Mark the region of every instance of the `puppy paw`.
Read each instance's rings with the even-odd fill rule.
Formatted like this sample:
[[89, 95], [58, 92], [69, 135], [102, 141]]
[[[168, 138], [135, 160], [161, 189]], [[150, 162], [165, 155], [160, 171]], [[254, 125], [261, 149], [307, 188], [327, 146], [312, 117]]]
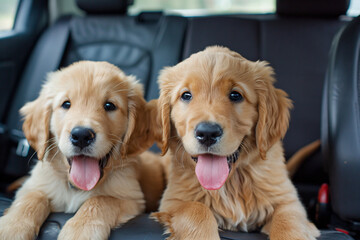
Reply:
[[150, 218], [153, 219], [163, 225], [165, 230], [164, 233], [165, 234], [170, 234], [170, 236], [166, 239], [169, 240], [175, 239], [174, 236], [174, 232], [171, 226], [171, 217], [172, 217], [169, 213], [165, 212], [154, 212], [156, 213], [151, 213]]
[[321, 235], [320, 232], [314, 224], [310, 222], [307, 222], [307, 226], [309, 230], [309, 232], [308, 232], [310, 236], [311, 236], [315, 239]]
[[5, 216], [0, 218], [0, 239], [5, 240], [31, 240], [35, 239], [37, 234], [39, 230], [33, 224], [22, 221], [19, 219], [11, 219]]
[[66, 223], [60, 232], [59, 237], [58, 235], [58, 240], [90, 240], [88, 239], [97, 240], [103, 240], [108, 239], [109, 234], [111, 229], [103, 223], [99, 221], [95, 222], [96, 221], [88, 222], [80, 221], [76, 221], [76, 219], [71, 219], [66, 222]]
[[283, 229], [283, 231], [274, 232], [270, 235], [270, 239], [273, 240], [316, 240], [316, 238], [320, 236], [320, 232], [315, 226], [315, 225], [309, 222], [305, 222], [307, 223], [299, 223], [290, 227], [290, 228]]
[[320, 236], [320, 231], [316, 228], [314, 224], [307, 221], [298, 227], [296, 233], [294, 230], [294, 238], [289, 238], [287, 239], [312, 240], [316, 240], [316, 238]]
[[164, 212], [151, 213], [150, 218], [154, 219], [160, 223], [166, 228], [164, 234], [169, 234], [168, 240], [191, 240], [195, 239], [204, 240], [220, 240], [218, 232], [217, 224], [210, 228], [209, 229], [210, 224], [207, 226], [203, 226], [203, 224], [199, 224], [199, 226], [191, 226], [187, 223], [186, 219], [180, 216], [175, 216], [175, 217], [168, 213]]

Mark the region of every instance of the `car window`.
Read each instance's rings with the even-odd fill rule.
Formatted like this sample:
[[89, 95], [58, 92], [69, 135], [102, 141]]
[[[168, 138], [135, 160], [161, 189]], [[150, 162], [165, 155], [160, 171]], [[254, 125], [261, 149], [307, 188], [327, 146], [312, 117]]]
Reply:
[[360, 15], [360, 0], [351, 0], [350, 5], [348, 10], [347, 15], [352, 16], [356, 16]]
[[0, 0], [0, 31], [9, 30], [11, 30], [13, 27], [14, 22], [18, 5], [19, 0]]
[[180, 1], [176, 0], [136, 0], [132, 6], [129, 9], [130, 14], [135, 14], [142, 11], [158, 10], [177, 11], [184, 15], [218, 14], [225, 13], [273, 13], [275, 12], [275, 0], [209, 0], [184, 0]]

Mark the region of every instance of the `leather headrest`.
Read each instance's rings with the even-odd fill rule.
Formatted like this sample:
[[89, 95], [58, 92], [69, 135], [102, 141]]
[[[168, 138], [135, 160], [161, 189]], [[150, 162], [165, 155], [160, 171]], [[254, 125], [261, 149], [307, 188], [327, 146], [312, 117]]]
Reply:
[[349, 6], [350, 0], [277, 0], [276, 2], [277, 14], [282, 15], [305, 16], [333, 17], [339, 16], [345, 14], [346, 14]]
[[79, 8], [90, 14], [122, 14], [126, 13], [127, 9], [127, 7], [133, 3], [133, 1], [131, 0], [76, 0], [76, 2]]

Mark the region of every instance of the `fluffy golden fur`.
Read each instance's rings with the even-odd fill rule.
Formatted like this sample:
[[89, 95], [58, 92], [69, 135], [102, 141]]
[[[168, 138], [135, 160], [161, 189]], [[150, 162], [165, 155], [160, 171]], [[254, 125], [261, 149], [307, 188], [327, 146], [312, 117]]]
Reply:
[[[61, 231], [58, 239], [107, 239], [111, 229], [118, 226], [144, 211], [145, 207], [144, 195], [142, 191], [149, 193], [148, 186], [140, 186], [140, 181], [157, 184], [157, 180], [152, 178], [146, 179], [141, 174], [146, 174], [146, 169], [140, 163], [140, 159], [136, 155], [149, 147], [153, 142], [150, 126], [152, 125], [154, 103], [147, 104], [143, 98], [142, 88], [133, 77], [125, 75], [120, 69], [106, 62], [96, 62], [85, 61], [79, 62], [59, 71], [50, 74], [37, 99], [26, 104], [20, 111], [24, 118], [23, 130], [31, 146], [37, 151], [37, 155], [40, 160], [33, 169], [30, 177], [18, 191], [15, 200], [4, 216], [0, 218], [0, 239], [33, 239], [37, 235], [42, 224], [51, 212], [76, 213], [65, 225]], [[107, 161], [100, 171], [102, 176], [93, 189], [86, 191], [76, 188], [68, 173], [75, 163], [68, 160], [78, 154], [84, 154], [100, 161], [106, 157]], [[70, 137], [72, 129], [78, 126], [90, 128], [96, 133], [96, 138], [90, 146], [80, 150], [71, 144]], [[106, 110], [104, 105], [110, 102], [114, 105], [115, 109]], [[68, 101], [70, 106], [63, 105]]]
[[[166, 228], [170, 235], [169, 239], [219, 239], [218, 228], [236, 231], [251, 231], [261, 228], [262, 232], [269, 234], [271, 240], [314, 240], [319, 233], [315, 226], [309, 222], [304, 209], [298, 198], [297, 192], [290, 180], [286, 168], [281, 140], [285, 135], [289, 122], [289, 109], [293, 106], [285, 92], [274, 87], [273, 69], [264, 61], [251, 62], [240, 55], [224, 47], [210, 47], [205, 50], [195, 54], [175, 66], [163, 70], [159, 78], [160, 89], [159, 114], [163, 131], [162, 138], [162, 147], [163, 155], [169, 148], [170, 152], [165, 158], [171, 158], [167, 187], [161, 201], [159, 212], [153, 214]], [[239, 149], [238, 159], [229, 164], [231, 169], [224, 185], [219, 190], [206, 190], [200, 184], [195, 174], [196, 163], [193, 159], [204, 153], [222, 156], [231, 156]], [[223, 128], [223, 134], [220, 140], [210, 147], [204, 148], [195, 137], [195, 127], [202, 122], [215, 122]], [[234, 91], [241, 94], [243, 100], [236, 102], [230, 101], [229, 94]], [[192, 100], [186, 101], [181, 97], [184, 92], [191, 92]]]

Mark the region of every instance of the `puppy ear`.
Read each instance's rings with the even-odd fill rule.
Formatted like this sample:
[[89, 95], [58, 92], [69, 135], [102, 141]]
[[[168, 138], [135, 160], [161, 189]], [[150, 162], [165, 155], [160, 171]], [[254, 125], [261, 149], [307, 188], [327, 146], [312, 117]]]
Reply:
[[155, 141], [160, 141], [158, 136], [161, 135], [161, 129], [159, 126], [157, 104], [157, 100], [153, 100], [147, 103], [144, 99], [143, 96], [142, 88], [140, 84], [135, 84], [133, 91], [129, 96], [128, 119], [128, 126], [127, 131], [124, 137], [121, 152], [122, 157], [136, 155], [144, 151], [153, 145]]
[[23, 131], [31, 147], [36, 150], [39, 161], [43, 159], [46, 149], [49, 144], [50, 128], [51, 108], [51, 104], [50, 100], [46, 98], [44, 92], [42, 91], [39, 97], [35, 100], [26, 104], [20, 109], [20, 113], [24, 118]]
[[288, 96], [284, 91], [277, 89], [273, 86], [274, 81], [272, 68], [268, 66], [264, 62], [261, 64], [263, 69], [260, 75], [262, 79], [257, 80], [258, 104], [258, 121], [256, 127], [256, 142], [261, 158], [265, 160], [266, 158], [266, 152], [278, 141], [284, 137], [289, 125], [290, 111], [289, 111], [292, 107], [292, 103]]
[[161, 139], [161, 151], [162, 151], [161, 155], [165, 155], [168, 150], [171, 130], [170, 115], [170, 97], [168, 92], [166, 91], [161, 90], [161, 91], [158, 103], [158, 107], [160, 110], [160, 119], [162, 132]]
[[134, 132], [135, 128], [143, 127], [142, 123], [141, 125], [136, 123], [139, 122], [141, 109], [145, 107], [145, 101], [143, 97], [143, 91], [141, 85], [137, 84], [133, 78], [129, 80], [135, 83], [130, 83], [130, 88], [128, 96], [128, 121], [127, 128], [120, 151], [123, 158], [134, 153], [136, 149], [135, 145]]
[[171, 111], [171, 90], [175, 88], [176, 81], [171, 81], [172, 77], [172, 68], [166, 68], [162, 70], [159, 77], [160, 95], [158, 102], [158, 106], [161, 125], [162, 132], [161, 139], [161, 148], [162, 152], [161, 155], [165, 155], [168, 150], [169, 144], [169, 140], [171, 136], [171, 115], [170, 117]]

